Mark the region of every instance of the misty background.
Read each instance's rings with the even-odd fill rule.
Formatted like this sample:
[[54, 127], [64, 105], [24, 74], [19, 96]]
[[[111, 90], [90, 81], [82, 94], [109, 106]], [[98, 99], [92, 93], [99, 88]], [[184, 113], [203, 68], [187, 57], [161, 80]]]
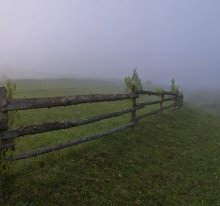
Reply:
[[166, 84], [174, 77], [180, 87], [196, 89], [218, 89], [220, 85], [219, 77], [220, 73], [220, 26], [219, 22], [220, 16], [220, 0], [186, 0], [182, 1], [170, 0], [72, 0], [0, 0], [0, 75], [6, 75], [11, 78], [103, 78], [122, 79], [131, 74], [133, 68], [137, 66], [142, 81], [150, 80], [157, 83]]

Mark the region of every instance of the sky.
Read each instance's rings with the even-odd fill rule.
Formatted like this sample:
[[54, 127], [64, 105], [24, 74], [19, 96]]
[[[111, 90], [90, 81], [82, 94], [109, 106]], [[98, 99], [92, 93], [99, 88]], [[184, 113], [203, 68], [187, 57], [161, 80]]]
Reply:
[[4, 74], [11, 78], [47, 78], [68, 77], [77, 78], [81, 77], [92, 78], [110, 78], [123, 79], [132, 73], [132, 68], [138, 67], [138, 73], [143, 81], [150, 80], [154, 82], [163, 84], [169, 82], [173, 77], [180, 86], [192, 88], [220, 88], [220, 64], [220, 0], [214, 0], [98, 0], [0, 0], [0, 76]]

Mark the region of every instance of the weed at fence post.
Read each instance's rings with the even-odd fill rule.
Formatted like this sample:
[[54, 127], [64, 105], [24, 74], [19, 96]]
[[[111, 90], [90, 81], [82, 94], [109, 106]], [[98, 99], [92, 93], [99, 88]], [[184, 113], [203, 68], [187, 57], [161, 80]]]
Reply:
[[[134, 109], [131, 113], [131, 122], [136, 122], [136, 110], [135, 110], [137, 105], [136, 98], [137, 97], [133, 97], [132, 100], [132, 108]], [[132, 90], [131, 91], [134, 96], [135, 94], [135, 85], [133, 83], [132, 87]]]

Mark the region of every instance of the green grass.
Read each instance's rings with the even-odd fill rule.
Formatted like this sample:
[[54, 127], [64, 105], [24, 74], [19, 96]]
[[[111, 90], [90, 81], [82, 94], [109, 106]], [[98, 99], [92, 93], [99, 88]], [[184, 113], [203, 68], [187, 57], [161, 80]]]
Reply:
[[[219, 137], [220, 131], [220, 118], [185, 105], [182, 109], [170, 110], [158, 115], [149, 117], [142, 120], [133, 128], [101, 139], [28, 160], [18, 161], [11, 164], [7, 180], [7, 185], [4, 189], [7, 196], [7, 200], [4, 205], [105, 205], [201, 205], [220, 205], [220, 167], [220, 141]], [[112, 103], [86, 104], [72, 107], [24, 111], [20, 112], [21, 120], [15, 122], [14, 127], [22, 124], [46, 122], [53, 120], [76, 119], [94, 114], [115, 111], [130, 105], [130, 101], [122, 101], [118, 103]], [[129, 121], [131, 115], [124, 116], [107, 120], [89, 125], [71, 129], [18, 138], [16, 142], [17, 153], [71, 139], [77, 138], [83, 135], [96, 133], [122, 124]], [[18, 96], [43, 96], [54, 95], [56, 85], [49, 87], [48, 81], [41, 84], [45, 84], [44, 91], [37, 90], [37, 84], [33, 87], [19, 87]], [[122, 87], [105, 87], [104, 83], [99, 83], [100, 91], [97, 84], [88, 84], [89, 92], [100, 93], [123, 91]], [[82, 89], [73, 83], [69, 85], [63, 84], [58, 84], [60, 95], [70, 95], [72, 86], [79, 93], [87, 93]], [[153, 108], [145, 108], [145, 112]], [[28, 83], [23, 81], [23, 85]]]

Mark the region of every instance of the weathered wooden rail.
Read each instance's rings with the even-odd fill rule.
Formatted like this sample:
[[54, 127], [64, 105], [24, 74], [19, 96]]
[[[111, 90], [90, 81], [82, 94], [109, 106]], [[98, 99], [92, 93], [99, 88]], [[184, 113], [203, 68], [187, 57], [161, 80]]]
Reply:
[[[83, 137], [59, 144], [30, 151], [20, 154], [14, 157], [10, 157], [4, 156], [4, 159], [9, 160], [20, 160], [34, 157], [68, 147], [97, 139], [132, 127], [136, 124], [138, 120], [151, 115], [157, 114], [167, 109], [182, 106], [183, 102], [183, 95], [178, 93], [167, 91], [157, 92], [140, 90], [142, 91], [136, 91], [133, 86], [131, 94], [107, 94], [85, 95], [68, 96], [56, 97], [34, 98], [12, 99], [7, 99], [7, 92], [5, 87], [0, 87], [0, 149], [1, 155], [5, 155], [7, 150], [15, 150], [15, 139], [27, 135], [32, 135], [52, 131], [76, 127], [111, 118], [120, 116], [126, 114], [131, 113], [131, 121], [126, 124], [98, 134]], [[59, 122], [59, 121], [36, 125], [28, 125], [12, 129], [8, 128], [8, 112], [12, 111], [45, 108], [74, 105], [88, 103], [116, 101], [126, 100], [131, 99], [131, 107], [115, 112], [107, 113], [83, 119], [65, 121]], [[138, 95], [153, 95], [161, 97], [161, 100], [150, 101], [137, 104]], [[159, 104], [159, 109], [137, 116], [136, 111], [144, 108], [149, 105], [153, 105], [155, 104]], [[167, 106], [163, 106], [163, 102], [173, 101], [173, 103]]]

